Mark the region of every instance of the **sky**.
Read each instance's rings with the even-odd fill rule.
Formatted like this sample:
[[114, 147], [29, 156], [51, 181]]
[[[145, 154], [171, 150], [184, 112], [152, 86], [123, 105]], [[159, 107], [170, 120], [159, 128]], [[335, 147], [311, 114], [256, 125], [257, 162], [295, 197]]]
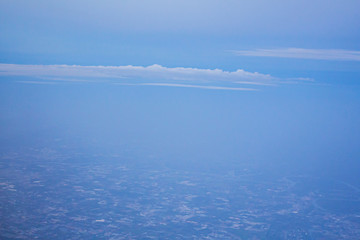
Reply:
[[104, 1], [82, 0], [63, 1], [35, 0], [0, 0], [0, 99], [2, 142], [15, 145], [33, 138], [41, 140], [44, 136], [78, 138], [109, 143], [120, 142], [131, 144], [160, 158], [195, 163], [218, 162], [251, 162], [274, 167], [283, 166], [289, 169], [303, 169], [356, 178], [356, 173], [360, 168], [358, 161], [360, 156], [360, 21], [358, 12], [360, 2], [356, 0], [275, 1], [195, 0]]

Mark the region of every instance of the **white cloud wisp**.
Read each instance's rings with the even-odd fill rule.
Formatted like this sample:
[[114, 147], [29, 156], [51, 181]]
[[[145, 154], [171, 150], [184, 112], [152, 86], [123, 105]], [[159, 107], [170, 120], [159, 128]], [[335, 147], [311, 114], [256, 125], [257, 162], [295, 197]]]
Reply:
[[200, 85], [179, 84], [167, 83], [146, 83], [128, 84], [124, 83], [126, 84], [118, 83], [121, 85], [125, 85], [144, 86], [152, 86], [171, 87], [192, 88], [208, 89], [217, 90], [225, 90], [244, 91], [256, 91], [256, 89], [248, 88], [229, 87], [218, 86]]
[[306, 59], [323, 60], [349, 61], [360, 61], [360, 51], [354, 51], [338, 49], [314, 49], [292, 48], [281, 48], [279, 49], [267, 49], [245, 50], [233, 51], [236, 55], [245, 56], [269, 57], [288, 58]]

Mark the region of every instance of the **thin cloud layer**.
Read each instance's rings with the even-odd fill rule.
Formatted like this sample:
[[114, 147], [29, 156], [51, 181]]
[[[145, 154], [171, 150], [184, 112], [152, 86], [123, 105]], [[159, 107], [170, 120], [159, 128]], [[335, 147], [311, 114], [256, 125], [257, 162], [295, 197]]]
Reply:
[[130, 65], [126, 66], [90, 66], [68, 65], [28, 65], [6, 64], [0, 64], [0, 75], [16, 75], [23, 76], [46, 77], [85, 77], [108, 78], [139, 78], [163, 80], [205, 81], [226, 81], [230, 82], [243, 81], [252, 81], [257, 83], [262, 82], [267, 83], [276, 79], [268, 74], [252, 73], [240, 69], [232, 72], [226, 71], [219, 69], [209, 69], [187, 68], [182, 67], [168, 68], [157, 64], [145, 67], [141, 66], [134, 66]]
[[180, 84], [166, 83], [147, 83], [129, 84], [123, 84], [119, 83], [122, 85], [127, 85], [146, 86], [154, 86], [169, 87], [173, 87], [192, 88], [208, 89], [217, 90], [224, 90], [243, 91], [256, 91], [256, 89], [248, 88], [227, 87], [217, 86], [199, 85]]
[[292, 48], [284, 48], [282, 49], [265, 49], [247, 50], [233, 51], [236, 55], [247, 56], [269, 57], [290, 58], [304, 59], [325, 60], [349, 61], [360, 61], [360, 51], [353, 51], [338, 49], [314, 49]]
[[[265, 74], [248, 72], [241, 69], [234, 71], [226, 71], [219, 69], [206, 69], [178, 67], [172, 68], [164, 67], [160, 65], [142, 66], [90, 66], [68, 65], [30, 65], [8, 64], [0, 64], [0, 76], [21, 76], [34, 77], [47, 82], [98, 82], [119, 83], [131, 85], [163, 86], [197, 88], [227, 90], [255, 90], [250, 88], [241, 88], [236, 86], [243, 85], [274, 85], [282, 82], [285, 83], [290, 80], [286, 79], [281, 79]], [[298, 81], [304, 81], [300, 77]], [[147, 83], [141, 83], [141, 81], [147, 81]], [[291, 82], [295, 80], [291, 79]]]

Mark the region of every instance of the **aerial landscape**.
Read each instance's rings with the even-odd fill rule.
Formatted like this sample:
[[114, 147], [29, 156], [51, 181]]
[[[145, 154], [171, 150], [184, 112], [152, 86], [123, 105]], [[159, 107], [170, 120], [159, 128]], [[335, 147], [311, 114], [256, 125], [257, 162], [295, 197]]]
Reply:
[[247, 239], [251, 240], [312, 239], [317, 240], [360, 239], [360, 31], [359, 2], [354, 0], [340, 1], [233, 1], [204, 0], [96, 1], [46, 1], [0, 0], [0, 172], [0, 239]]

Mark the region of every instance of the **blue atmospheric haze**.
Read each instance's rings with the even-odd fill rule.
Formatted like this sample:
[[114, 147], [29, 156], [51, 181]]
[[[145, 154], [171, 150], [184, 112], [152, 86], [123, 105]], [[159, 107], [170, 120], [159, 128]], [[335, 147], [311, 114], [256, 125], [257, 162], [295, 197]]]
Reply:
[[[20, 156], [30, 149], [55, 149], [60, 152], [71, 147], [71, 151], [100, 156], [125, 151], [136, 167], [168, 168], [175, 171], [220, 172], [226, 174], [246, 169], [276, 176], [280, 179], [286, 176], [304, 176], [344, 182], [355, 189], [360, 188], [360, 19], [359, 14], [360, 2], [356, 0], [273, 1], [195, 0], [104, 1], [82, 0], [47, 1], [43, 0], [0, 0], [0, 128], [1, 162], [12, 151]], [[12, 182], [6, 172], [22, 168], [18, 164], [8, 171], [2, 164], [2, 182]], [[355, 209], [360, 213], [359, 189], [354, 192]], [[2, 227], [4, 239], [12, 239], [11, 227]], [[276, 228], [270, 227], [266, 236], [252, 239], [270, 239]], [[1, 209], [9, 209], [10, 202], [1, 198]], [[360, 232], [348, 233], [344, 238], [355, 239]], [[128, 66], [111, 71], [105, 66]], [[340, 239], [339, 235], [327, 235], [328, 239]], [[359, 219], [349, 220], [359, 228]], [[125, 239], [141, 238], [134, 233]], [[14, 213], [9, 210], [1, 222]], [[88, 71], [81, 66], [91, 66]], [[181, 239], [170, 235], [169, 239]], [[236, 75], [238, 69], [244, 70]]]

